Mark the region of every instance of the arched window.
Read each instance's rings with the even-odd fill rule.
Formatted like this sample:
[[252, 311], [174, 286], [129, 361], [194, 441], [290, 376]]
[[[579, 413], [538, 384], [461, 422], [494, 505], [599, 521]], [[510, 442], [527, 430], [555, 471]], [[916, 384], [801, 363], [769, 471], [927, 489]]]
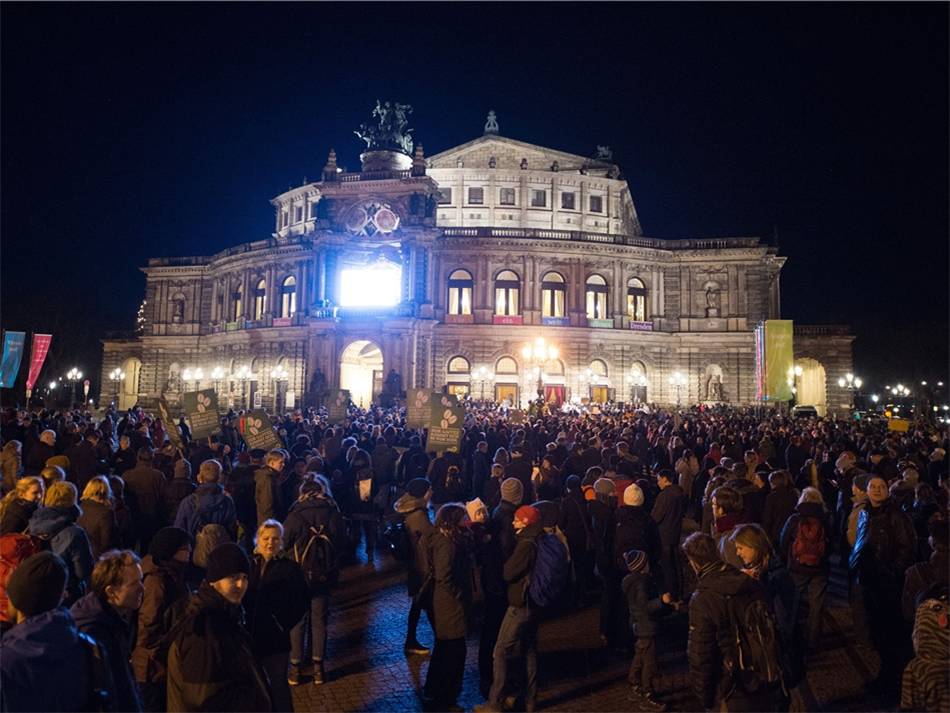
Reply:
[[239, 320], [243, 315], [243, 294], [240, 287], [232, 294], [233, 310], [233, 321]]
[[638, 278], [634, 277], [628, 281], [627, 290], [627, 315], [631, 321], [646, 322], [648, 318], [647, 307], [647, 290], [643, 282]]
[[457, 269], [450, 274], [448, 282], [448, 313], [454, 315], [472, 315], [472, 302], [473, 280], [471, 274], [463, 269]]
[[586, 311], [588, 319], [604, 320], [608, 318], [607, 309], [607, 304], [608, 290], [606, 281], [602, 276], [594, 274], [587, 278], [586, 283]]
[[520, 281], [516, 273], [509, 270], [503, 270], [495, 277], [495, 314], [502, 316], [514, 316], [520, 314]]
[[280, 316], [283, 318], [289, 318], [296, 312], [296, 281], [294, 276], [288, 276], [283, 282], [281, 286], [281, 312]]
[[592, 374], [597, 377], [607, 377], [608, 373], [606, 364], [603, 360], [595, 359], [590, 362], [589, 368]]
[[513, 358], [505, 356], [498, 359], [495, 366], [495, 370], [496, 376], [509, 375], [518, 375], [518, 367], [516, 362]]
[[565, 282], [563, 277], [559, 274], [555, 272], [548, 272], [542, 278], [541, 289], [542, 287], [542, 316], [561, 318], [565, 316]]
[[545, 364], [544, 370], [547, 375], [552, 376], [563, 376], [565, 373], [565, 367], [563, 362], [559, 359], [554, 359]]
[[254, 293], [254, 320], [260, 320], [264, 318], [266, 309], [266, 283], [264, 279], [261, 279], [257, 284]]
[[470, 363], [465, 357], [459, 356], [455, 356], [450, 359], [448, 363], [448, 373], [455, 375], [466, 375], [470, 374]]

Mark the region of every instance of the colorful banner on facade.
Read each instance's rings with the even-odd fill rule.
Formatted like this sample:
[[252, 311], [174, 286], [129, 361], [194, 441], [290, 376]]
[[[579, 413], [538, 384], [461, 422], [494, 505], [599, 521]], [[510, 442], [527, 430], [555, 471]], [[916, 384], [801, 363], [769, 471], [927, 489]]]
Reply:
[[766, 379], [766, 397], [768, 401], [789, 401], [792, 397], [792, 390], [793, 382], [789, 377], [794, 364], [793, 349], [793, 322], [789, 320], [765, 320], [765, 355]]
[[464, 407], [458, 405], [457, 398], [453, 395], [433, 394], [430, 403], [430, 410], [428, 439], [426, 449], [430, 452], [459, 451], [465, 414]]
[[52, 335], [33, 334], [30, 364], [26, 386], [27, 391], [32, 391], [33, 387], [38, 379], [50, 346]]
[[2, 358], [0, 362], [0, 388], [12, 388], [16, 380], [21, 362], [25, 343], [25, 332], [6, 331], [4, 335]]
[[220, 431], [220, 417], [218, 409], [217, 393], [213, 388], [194, 392], [185, 392], [182, 396], [182, 403], [191, 427], [192, 438], [196, 440], [208, 437]]
[[765, 357], [764, 344], [764, 325], [760, 324], [755, 327], [754, 332], [755, 366], [755, 378], [756, 400], [761, 401], [765, 400], [765, 381], [764, 377], [765, 371], [765, 366], [764, 361]]
[[284, 444], [273, 426], [265, 410], [253, 410], [249, 415], [241, 418], [238, 425], [239, 431], [249, 450], [258, 448], [268, 450], [279, 448], [284, 448]]
[[166, 400], [163, 395], [158, 401], [159, 414], [165, 426], [165, 430], [171, 443], [175, 448], [183, 450], [184, 446], [179, 428], [173, 419], [171, 412]]
[[329, 423], [341, 423], [347, 418], [350, 399], [350, 392], [347, 390], [339, 390], [333, 398], [331, 398], [327, 405], [328, 419]]

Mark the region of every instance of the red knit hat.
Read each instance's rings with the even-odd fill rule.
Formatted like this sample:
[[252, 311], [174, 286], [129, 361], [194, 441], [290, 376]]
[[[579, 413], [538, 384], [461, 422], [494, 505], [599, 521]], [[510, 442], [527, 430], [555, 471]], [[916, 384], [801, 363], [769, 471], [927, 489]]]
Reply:
[[528, 505], [524, 505], [517, 509], [514, 514], [514, 518], [520, 520], [528, 525], [532, 525], [540, 522], [541, 518], [540, 512], [532, 506]]

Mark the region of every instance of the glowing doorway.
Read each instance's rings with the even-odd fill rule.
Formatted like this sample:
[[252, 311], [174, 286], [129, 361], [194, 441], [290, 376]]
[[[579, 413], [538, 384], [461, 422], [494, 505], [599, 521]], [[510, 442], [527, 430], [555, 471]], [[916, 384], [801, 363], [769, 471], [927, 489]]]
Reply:
[[379, 346], [369, 340], [360, 340], [352, 343], [345, 349], [341, 357], [340, 370], [340, 388], [349, 391], [353, 403], [363, 408], [367, 408], [372, 402], [374, 397], [382, 389], [383, 357]]
[[800, 358], [795, 361], [795, 365], [802, 368], [802, 376], [796, 376], [796, 403], [800, 405], [807, 405], [814, 406], [820, 417], [826, 414], [826, 374], [824, 366], [816, 360], [811, 358]]

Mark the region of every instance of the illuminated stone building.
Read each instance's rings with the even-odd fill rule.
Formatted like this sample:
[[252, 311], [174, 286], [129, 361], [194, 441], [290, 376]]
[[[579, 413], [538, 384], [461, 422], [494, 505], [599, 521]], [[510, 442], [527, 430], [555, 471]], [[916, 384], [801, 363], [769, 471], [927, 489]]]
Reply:
[[[493, 113], [479, 138], [429, 156], [409, 139], [400, 105], [385, 104], [374, 112], [375, 123], [363, 132], [367, 145], [359, 172], [342, 172], [332, 151], [319, 179], [273, 197], [274, 232], [209, 256], [153, 258], [148, 262], [144, 329], [137, 337], [103, 340], [103, 396], [114, 386], [123, 409], [137, 402], [150, 406], [161, 393], [172, 403], [194, 387], [217, 389], [223, 404], [288, 407], [313, 404], [332, 388], [349, 388], [356, 402], [367, 405], [393, 371], [402, 385], [441, 388], [482, 398], [525, 403], [540, 386], [548, 400], [755, 403], [753, 329], [759, 321], [780, 316], [780, 273], [785, 260], [775, 247], [757, 237], [657, 239], [644, 236], [628, 182], [604, 146], [589, 158], [501, 136]], [[799, 402], [837, 410], [851, 400], [837, 385], [837, 378], [851, 369], [851, 337], [843, 327], [796, 327], [795, 357], [805, 370], [798, 379]], [[557, 357], [539, 362], [524, 349], [541, 337]], [[119, 366], [126, 375], [120, 384], [110, 384], [109, 373]]]

